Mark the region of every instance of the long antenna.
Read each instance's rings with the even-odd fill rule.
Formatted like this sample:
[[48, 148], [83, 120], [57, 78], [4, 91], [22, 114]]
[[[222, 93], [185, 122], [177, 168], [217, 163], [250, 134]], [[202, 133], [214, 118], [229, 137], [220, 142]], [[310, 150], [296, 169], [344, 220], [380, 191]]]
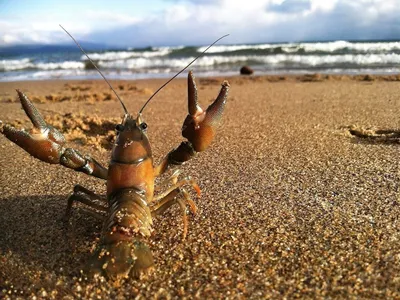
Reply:
[[106, 82], [110, 88], [114, 93], [120, 102], [124, 110], [126, 115], [128, 115], [129, 114], [126, 107], [119, 96], [106, 78], [103, 74], [91, 59], [88, 55], [83, 49], [80, 45], [70, 33], [60, 24], [59, 25], [71, 38], [80, 49], [85, 55], [95, 68], [103, 78]]
[[202, 52], [196, 57], [185, 67], [176, 74], [166, 82], [159, 88], [153, 94], [145, 103], [141, 109], [140, 108], [139, 114], [141, 114], [144, 109], [153, 97], [162, 89], [174, 79], [191, 65], [199, 58], [209, 49], [215, 44], [222, 39], [230, 35], [228, 34], [225, 35], [219, 38], [210, 45]]

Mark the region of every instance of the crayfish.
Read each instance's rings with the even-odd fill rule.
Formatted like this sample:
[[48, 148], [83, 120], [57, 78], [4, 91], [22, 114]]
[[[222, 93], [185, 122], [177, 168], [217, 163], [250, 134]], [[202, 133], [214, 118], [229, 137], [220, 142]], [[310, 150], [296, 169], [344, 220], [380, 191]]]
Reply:
[[[136, 116], [129, 113], [121, 99], [117, 96], [124, 110], [124, 115], [120, 124], [116, 124], [116, 138], [108, 168], [102, 165], [89, 155], [82, 155], [78, 150], [67, 147], [63, 134], [45, 122], [40, 113], [22, 91], [17, 90], [19, 99], [25, 112], [33, 124], [31, 131], [19, 130], [8, 124], [1, 124], [0, 129], [4, 136], [22, 148], [32, 156], [47, 163], [60, 165], [107, 181], [107, 189], [106, 196], [99, 195], [77, 184], [67, 202], [66, 217], [70, 215], [73, 202], [80, 202], [95, 209], [104, 211], [105, 216], [100, 241], [86, 267], [87, 272], [91, 274], [99, 274], [115, 280], [144, 272], [154, 265], [153, 255], [145, 241], [153, 232], [153, 217], [160, 214], [173, 205], [178, 204], [182, 210], [184, 224], [183, 239], [186, 235], [188, 226], [187, 215], [187, 205], [192, 213], [196, 213], [196, 206], [183, 186], [190, 185], [200, 194], [200, 189], [196, 182], [189, 177], [178, 180], [179, 172], [175, 172], [169, 179], [172, 185], [165, 191], [155, 195], [154, 190], [155, 178], [166, 172], [170, 166], [179, 165], [191, 159], [199, 152], [206, 150], [214, 138], [216, 126], [221, 118], [228, 95], [229, 85], [227, 81], [223, 82], [222, 87], [215, 101], [204, 112], [198, 104], [196, 83], [193, 74], [188, 72], [188, 115], [183, 123], [182, 134], [187, 140], [168, 153], [158, 166], [154, 166], [151, 147], [147, 135], [147, 125], [144, 121], [142, 111], [153, 95], [145, 104]], [[102, 206], [95, 200], [104, 200], [106, 205]], [[100, 71], [99, 71], [108, 84], [112, 88]]]

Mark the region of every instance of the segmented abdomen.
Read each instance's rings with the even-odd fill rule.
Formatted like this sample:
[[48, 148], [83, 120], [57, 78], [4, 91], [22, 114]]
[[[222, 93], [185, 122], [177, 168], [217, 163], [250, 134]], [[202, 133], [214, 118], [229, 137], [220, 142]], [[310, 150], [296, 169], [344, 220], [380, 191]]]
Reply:
[[88, 264], [89, 275], [99, 273], [113, 279], [121, 278], [132, 274], [137, 275], [150, 268], [154, 265], [153, 257], [151, 251], [141, 237], [146, 237], [150, 235], [152, 230], [152, 222], [151, 213], [146, 201], [145, 192], [134, 188], [124, 188], [116, 191], [109, 196], [109, 210], [104, 225], [101, 241], [94, 253]]
[[104, 238], [110, 242], [114, 241], [115, 242], [126, 240], [132, 240], [132, 238], [139, 235], [144, 236], [150, 236], [152, 229], [152, 220], [151, 213], [146, 200], [146, 192], [133, 188], [126, 188], [118, 190], [109, 196], [109, 208], [108, 213], [103, 230]]

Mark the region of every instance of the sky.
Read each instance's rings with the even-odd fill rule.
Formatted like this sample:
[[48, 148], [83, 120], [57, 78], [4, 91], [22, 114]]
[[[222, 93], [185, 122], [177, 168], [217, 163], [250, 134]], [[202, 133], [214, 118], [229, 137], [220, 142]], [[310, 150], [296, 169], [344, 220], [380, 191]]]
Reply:
[[121, 47], [171, 46], [184, 45], [206, 45], [223, 35], [229, 33], [229, 37], [223, 41], [227, 44], [260, 43], [327, 40], [376, 40], [391, 39], [400, 40], [400, 0], [202, 0], [95, 0], [67, 0], [63, 1], [45, 0], [0, 0], [0, 46], [23, 44], [60, 44], [71, 43], [70, 38], [60, 29], [59, 24], [63, 25], [78, 41], [83, 41]]

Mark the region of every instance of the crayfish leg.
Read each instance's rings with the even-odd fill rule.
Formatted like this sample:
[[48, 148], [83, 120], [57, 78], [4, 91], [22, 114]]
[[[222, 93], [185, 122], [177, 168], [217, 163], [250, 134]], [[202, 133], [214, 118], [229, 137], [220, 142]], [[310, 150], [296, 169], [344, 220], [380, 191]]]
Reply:
[[[195, 202], [191, 200], [189, 194], [182, 186], [186, 184], [190, 184], [196, 191], [199, 197], [201, 192], [196, 182], [188, 177], [176, 183], [171, 187], [164, 192], [154, 198], [157, 201], [151, 204], [151, 212], [153, 216], [160, 215], [164, 212], [170, 207], [175, 204], [179, 204], [182, 213], [183, 223], [183, 233], [182, 240], [186, 239], [188, 228], [187, 205], [189, 206], [190, 211], [194, 214], [196, 213], [197, 209]], [[179, 197], [179, 196], [183, 196], [183, 199]]]

